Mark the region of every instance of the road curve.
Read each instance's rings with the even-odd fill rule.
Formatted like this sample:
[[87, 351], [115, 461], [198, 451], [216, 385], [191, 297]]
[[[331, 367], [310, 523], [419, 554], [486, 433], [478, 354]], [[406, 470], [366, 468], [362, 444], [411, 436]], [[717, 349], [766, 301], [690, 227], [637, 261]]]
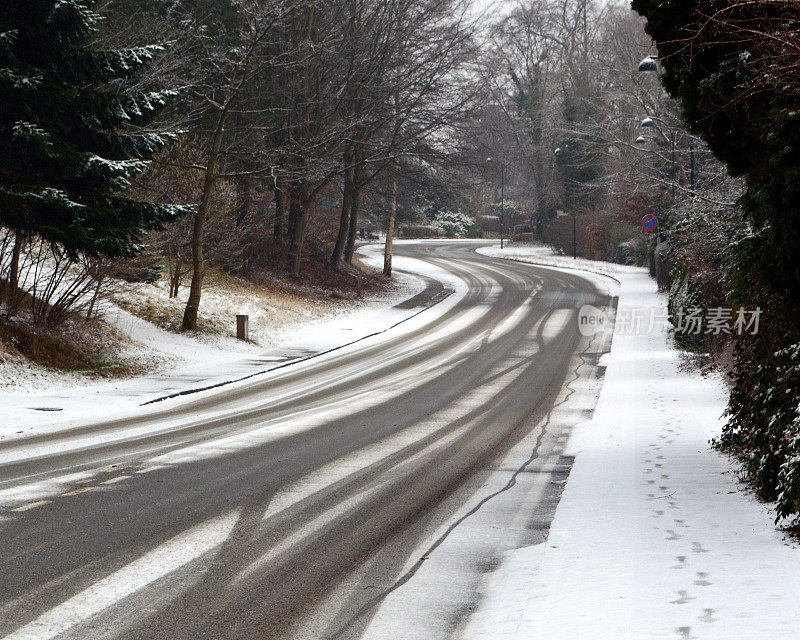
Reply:
[[[575, 313], [584, 304], [608, 308], [613, 302], [580, 275], [479, 256], [471, 243], [398, 244], [397, 254], [430, 263], [464, 284], [461, 293], [448, 307], [424, 312], [413, 327], [396, 329], [321, 359], [145, 414], [24, 441], [0, 444], [0, 489], [17, 489], [81, 473], [81, 481], [64, 484], [56, 495], [0, 509], [0, 639], [152, 639], [362, 638], [386, 595], [412, 578], [415, 554], [429, 546], [431, 532], [448, 523], [471, 496], [476, 482], [546, 417], [572, 377], [576, 356], [597, 353], [597, 346], [579, 333]], [[447, 612], [454, 628], [463, 612]]]

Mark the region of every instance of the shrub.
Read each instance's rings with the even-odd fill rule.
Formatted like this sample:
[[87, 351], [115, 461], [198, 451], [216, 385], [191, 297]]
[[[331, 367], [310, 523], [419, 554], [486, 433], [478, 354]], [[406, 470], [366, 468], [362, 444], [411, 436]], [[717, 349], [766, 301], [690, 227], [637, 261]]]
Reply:
[[442, 211], [435, 216], [433, 222], [434, 226], [441, 228], [443, 233], [446, 238], [455, 238], [476, 237], [478, 230], [477, 224], [473, 219], [462, 213], [450, 211]]
[[[748, 378], [748, 386], [736, 385], [731, 397], [731, 406], [728, 411], [729, 421], [716, 445], [734, 454], [742, 461], [746, 475], [756, 486], [763, 497], [777, 500], [777, 518], [789, 518], [800, 512], [800, 403], [800, 342], [773, 354], [772, 362], [759, 364]], [[736, 355], [743, 356], [750, 349], [744, 348]]]
[[751, 308], [760, 307], [762, 314], [758, 334], [738, 341], [735, 351], [735, 371], [726, 424], [716, 445], [721, 449], [733, 454], [742, 461], [746, 475], [763, 497], [777, 500], [777, 518], [797, 518], [800, 514], [800, 444], [798, 440], [798, 409], [800, 393], [800, 306], [790, 290], [777, 291], [771, 284], [774, 274], [773, 254], [763, 249], [771, 244], [762, 237], [771, 230], [745, 234], [730, 248], [736, 261], [731, 273], [732, 302]]
[[647, 259], [649, 237], [645, 235], [640, 226], [627, 223], [620, 222], [612, 225], [609, 234], [609, 248], [613, 253], [608, 257], [613, 261], [620, 264], [639, 266], [644, 265]]

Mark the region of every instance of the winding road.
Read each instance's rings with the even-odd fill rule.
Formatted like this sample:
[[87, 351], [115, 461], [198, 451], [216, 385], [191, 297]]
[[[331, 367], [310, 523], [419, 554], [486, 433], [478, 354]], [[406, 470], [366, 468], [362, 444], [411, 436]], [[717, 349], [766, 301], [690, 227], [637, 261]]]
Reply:
[[171, 639], [386, 638], [460, 637], [468, 634], [470, 614], [479, 603], [481, 586], [509, 548], [542, 542], [572, 460], [561, 453], [571, 427], [590, 413], [600, 371], [598, 358], [609, 346], [578, 332], [577, 309], [586, 304], [611, 309], [613, 300], [582, 275], [480, 256], [469, 242], [400, 243], [395, 250], [410, 270], [425, 263], [446, 274], [454, 293], [406, 323], [342, 349], [232, 385], [151, 408], [139, 415], [0, 444], [0, 490], [63, 480], [56, 495], [0, 508], [0, 638], [18, 640]]

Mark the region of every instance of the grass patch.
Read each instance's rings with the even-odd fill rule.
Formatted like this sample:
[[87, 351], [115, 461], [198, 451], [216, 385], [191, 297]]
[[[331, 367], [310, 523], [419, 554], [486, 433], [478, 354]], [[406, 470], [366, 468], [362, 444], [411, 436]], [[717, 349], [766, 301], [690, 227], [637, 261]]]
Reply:
[[124, 375], [131, 375], [138, 372], [138, 366], [118, 359], [113, 356], [115, 336], [105, 336], [106, 345], [98, 344], [99, 335], [108, 332], [109, 327], [101, 327], [90, 321], [76, 321], [54, 328], [38, 327], [22, 323], [8, 322], [0, 323], [0, 339], [9, 351], [22, 355], [31, 362], [54, 370], [87, 373], [102, 377], [114, 377]]

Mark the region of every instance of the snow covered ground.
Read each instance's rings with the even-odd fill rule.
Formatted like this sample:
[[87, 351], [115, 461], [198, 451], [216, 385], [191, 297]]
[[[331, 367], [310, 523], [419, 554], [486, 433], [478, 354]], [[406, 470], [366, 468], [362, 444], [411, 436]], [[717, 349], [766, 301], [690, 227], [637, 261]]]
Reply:
[[497, 244], [476, 249], [477, 253], [493, 257], [500, 257], [512, 260], [533, 263], [541, 265], [572, 269], [598, 274], [608, 275], [618, 279], [618, 274], [631, 273], [639, 273], [641, 269], [624, 265], [589, 260], [582, 258], [574, 259], [570, 256], [555, 254], [551, 247], [541, 244], [522, 244], [508, 243], [502, 250]]
[[[772, 509], [753, 498], [738, 481], [734, 464], [711, 449], [708, 440], [719, 433], [727, 396], [721, 380], [687, 371], [664, 326], [634, 328], [618, 320], [601, 395], [592, 420], [576, 428], [566, 453], [577, 456], [546, 543], [507, 552], [463, 637], [473, 640], [551, 640], [555, 638], [607, 639], [788, 640], [800, 637], [800, 547], [774, 526]], [[607, 271], [620, 281], [620, 316], [636, 311], [661, 317], [666, 303], [644, 269], [594, 263], [588, 265], [594, 273]], [[513, 247], [503, 252], [519, 260], [572, 266], [575, 261], [550, 255], [543, 247]], [[499, 248], [491, 247], [481, 253], [500, 254]]]
[[[283, 321], [263, 346], [248, 344], [221, 335], [211, 341], [166, 330], [116, 307], [106, 309], [106, 320], [141, 348], [142, 354], [160, 353], [162, 369], [144, 376], [95, 382], [75, 374], [66, 374], [32, 366], [14, 368], [11, 362], [1, 365], [0, 373], [17, 376], [14, 386], [0, 393], [3, 417], [0, 421], [0, 439], [65, 428], [88, 420], [122, 415], [130, 410], [140, 411], [143, 403], [191, 389], [205, 388], [238, 380], [274, 369], [278, 365], [328, 351], [387, 329], [419, 313], [419, 308], [399, 308], [394, 306], [424, 290], [424, 281], [411, 275], [398, 275], [398, 287], [388, 292], [370, 297], [314, 318], [295, 317], [291, 323]], [[446, 273], [412, 259], [396, 258], [396, 267], [432, 273], [445, 282], [451, 278]], [[360, 249], [361, 260], [372, 266], [381, 261], [380, 246], [371, 245]], [[464, 284], [453, 282], [454, 289]]]

